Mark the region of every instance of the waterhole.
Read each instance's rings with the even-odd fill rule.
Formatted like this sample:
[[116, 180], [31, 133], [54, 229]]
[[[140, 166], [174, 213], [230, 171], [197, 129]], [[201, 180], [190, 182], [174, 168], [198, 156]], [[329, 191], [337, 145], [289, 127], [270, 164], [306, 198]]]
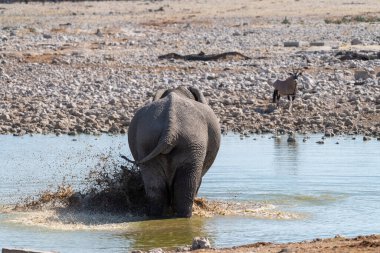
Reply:
[[[325, 139], [323, 144], [316, 143], [322, 136], [317, 134], [311, 136], [303, 143], [304, 136], [297, 136], [297, 143], [287, 143], [287, 136], [273, 139], [271, 135], [257, 135], [241, 138], [237, 135], [230, 134], [222, 137], [222, 144], [217, 159], [203, 180], [193, 217], [188, 219], [147, 220], [134, 204], [139, 204], [138, 195], [130, 198], [128, 209], [114, 203], [95, 202], [90, 198], [92, 204], [74, 208], [67, 208], [68, 195], [83, 193], [86, 197], [95, 188], [98, 192], [110, 186], [104, 180], [112, 184], [123, 166], [128, 166], [119, 154], [129, 155], [127, 136], [45, 136], [39, 135], [18, 137], [0, 136], [0, 247], [18, 247], [65, 252], [123, 252], [134, 249], [173, 248], [189, 244], [194, 236], [207, 236], [214, 247], [225, 247], [264, 241], [284, 242], [305, 240], [317, 237], [330, 237], [338, 234], [348, 236], [364, 234], [380, 233], [379, 205], [380, 199], [380, 142], [375, 140], [365, 141], [359, 136], [336, 137]], [[111, 211], [100, 207], [111, 207]], [[121, 203], [117, 198], [111, 201]]]

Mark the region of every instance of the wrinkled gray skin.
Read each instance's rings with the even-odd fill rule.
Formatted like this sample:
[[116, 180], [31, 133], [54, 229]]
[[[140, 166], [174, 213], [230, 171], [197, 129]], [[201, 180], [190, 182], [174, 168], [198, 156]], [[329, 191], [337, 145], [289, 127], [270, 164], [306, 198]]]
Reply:
[[140, 167], [149, 204], [149, 216], [156, 217], [162, 217], [166, 215], [181, 217], [191, 217], [193, 201], [200, 186], [202, 178], [213, 163], [219, 149], [221, 136], [219, 123], [214, 113], [207, 103], [202, 93], [196, 88], [179, 87], [175, 89], [165, 90], [159, 90], [152, 102], [144, 106], [137, 111], [130, 124], [128, 134], [129, 147], [135, 160]]

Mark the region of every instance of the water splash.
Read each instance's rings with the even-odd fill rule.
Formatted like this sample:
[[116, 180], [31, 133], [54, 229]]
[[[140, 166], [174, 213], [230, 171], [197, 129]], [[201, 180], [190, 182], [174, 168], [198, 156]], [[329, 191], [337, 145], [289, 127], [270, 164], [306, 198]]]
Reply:
[[89, 173], [85, 179], [86, 185], [83, 190], [75, 191], [71, 185], [64, 182], [58, 186], [56, 190], [46, 190], [35, 196], [28, 197], [16, 204], [14, 208], [15, 211], [46, 210], [55, 209], [68, 211], [121, 214], [126, 214], [145, 215], [145, 195], [142, 178], [139, 169], [128, 163], [127, 165], [117, 165], [116, 162], [108, 157], [102, 157], [103, 160], [110, 159], [107, 163], [99, 162]]
[[[125, 231], [130, 226], [129, 222], [147, 220], [146, 211], [146, 201], [142, 178], [139, 169], [132, 164], [120, 165], [108, 156], [102, 156], [101, 161], [91, 170], [86, 178], [86, 187], [80, 191], [75, 191], [72, 186], [64, 182], [54, 190], [47, 190], [42, 192], [37, 196], [27, 198], [13, 206], [6, 206], [0, 207], [0, 213], [10, 214], [5, 222], [29, 226], [36, 226], [48, 229], [59, 230], [112, 230]], [[197, 198], [194, 202], [192, 215], [200, 217], [210, 217], [219, 215], [240, 216], [248, 216], [263, 219], [296, 219], [301, 218], [299, 214], [280, 211], [272, 204], [249, 202], [223, 201], [207, 200], [203, 198]]]
[[269, 203], [265, 203], [248, 201], [241, 202], [233, 201], [211, 201], [201, 198], [195, 200], [193, 207], [193, 215], [205, 217], [211, 217], [216, 215], [231, 216], [247, 216], [262, 219], [280, 219], [284, 220], [295, 219], [300, 219], [305, 217], [305, 215], [300, 213], [290, 212], [283, 211], [278, 209], [275, 205]]

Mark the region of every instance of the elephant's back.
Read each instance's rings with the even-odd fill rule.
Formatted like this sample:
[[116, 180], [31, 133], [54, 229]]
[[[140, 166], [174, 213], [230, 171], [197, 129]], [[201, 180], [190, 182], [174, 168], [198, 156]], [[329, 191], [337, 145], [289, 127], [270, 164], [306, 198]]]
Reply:
[[[208, 105], [171, 93], [167, 96], [161, 99], [155, 101], [144, 106], [137, 111], [131, 122], [128, 134], [129, 144], [134, 158], [138, 160], [150, 153], [156, 147], [160, 141], [164, 140], [169, 146], [175, 146], [177, 151], [184, 150], [194, 147], [202, 147], [208, 151], [212, 145], [215, 149], [215, 144], [219, 149], [220, 139], [220, 129], [218, 121], [213, 111]], [[215, 156], [217, 152], [208, 152], [211, 156]]]
[[219, 148], [220, 144], [221, 135], [219, 121], [212, 109], [207, 105], [193, 100], [174, 97], [173, 102], [171, 117], [169, 124], [174, 128], [178, 128], [177, 134], [179, 131], [178, 138], [178, 146], [182, 146], [186, 150], [189, 146], [200, 147], [206, 151], [206, 160], [208, 160], [206, 167], [210, 166], [215, 158]]

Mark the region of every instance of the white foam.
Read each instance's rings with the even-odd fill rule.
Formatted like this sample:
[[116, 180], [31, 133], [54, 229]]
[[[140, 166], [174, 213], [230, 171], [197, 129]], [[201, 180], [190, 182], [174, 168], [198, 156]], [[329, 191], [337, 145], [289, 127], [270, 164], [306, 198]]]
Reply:
[[129, 222], [136, 219], [136, 217], [125, 215], [120, 215], [100, 213], [80, 212], [62, 212], [55, 210], [40, 210], [36, 211], [26, 211], [20, 212], [16, 211], [12, 212], [7, 211], [7, 216], [2, 222], [17, 224], [25, 226], [31, 226], [54, 230], [72, 231], [79, 230], [108, 231], [116, 230], [119, 231], [128, 230]]

